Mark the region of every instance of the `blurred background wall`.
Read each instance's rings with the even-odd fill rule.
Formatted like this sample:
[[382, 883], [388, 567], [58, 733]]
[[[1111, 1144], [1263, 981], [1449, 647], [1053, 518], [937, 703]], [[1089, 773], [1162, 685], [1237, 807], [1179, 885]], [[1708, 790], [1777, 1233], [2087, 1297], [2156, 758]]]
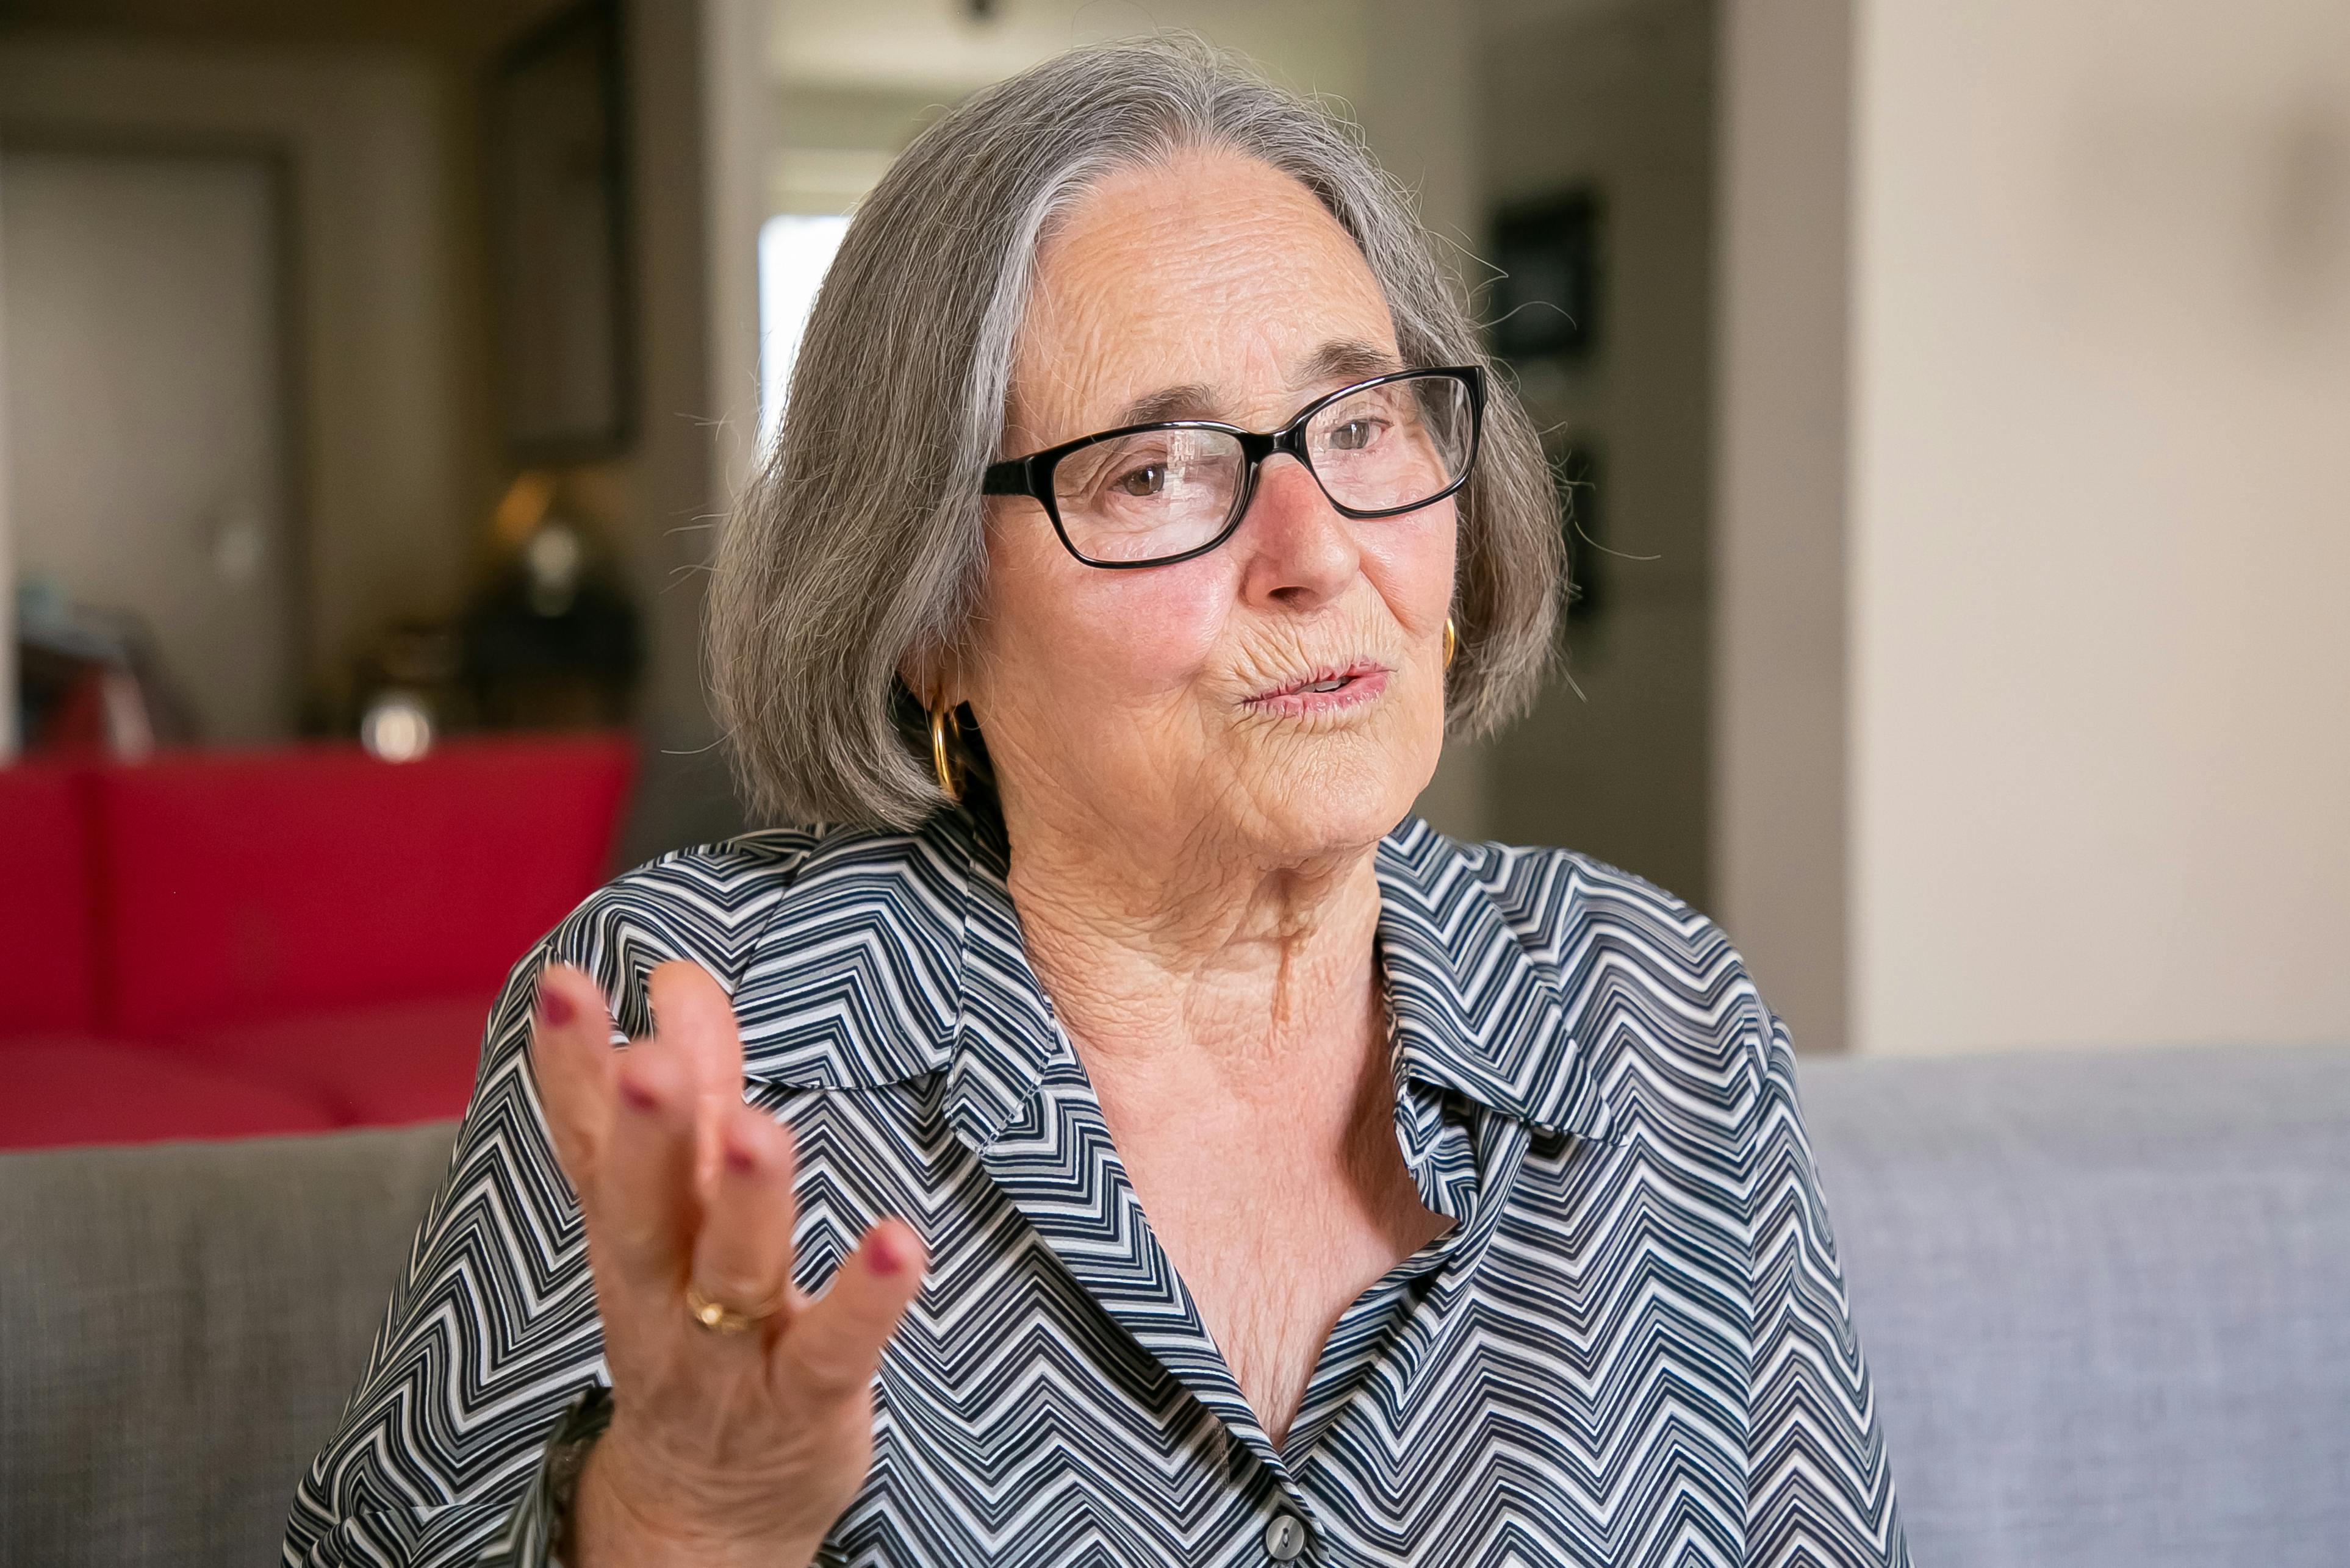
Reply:
[[2350, 908], [2350, 494], [2339, 472], [2350, 440], [2350, 7], [2267, 0], [2234, 4], [1975, 1], [1960, 7], [1863, 6], [1856, 52], [1851, 624], [1853, 1027], [1869, 1048], [2338, 1036], [2350, 1012], [2345, 914]]
[[[1892, 1051], [2340, 1035], [2350, 1019], [2349, 624], [2336, 589], [2350, 545], [2336, 449], [2350, 401], [2350, 14], [2333, 0], [1998, 1], [1914, 9], [1863, 0], [637, 0], [618, 17], [625, 432], [590, 452], [523, 451], [503, 430], [497, 130], [484, 106], [516, 44], [577, 12], [562, 0], [6, 0], [0, 23], [0, 659], [61, 602], [140, 621], [174, 651], [192, 744], [354, 733], [372, 692], [405, 682], [438, 702], [448, 659], [561, 532], [635, 629], [624, 697], [554, 708], [449, 697], [458, 727], [625, 722], [643, 763], [619, 853], [629, 860], [741, 826], [702, 688], [697, 637], [712, 523], [754, 462], [829, 234], [912, 135], [959, 96], [1076, 41], [1189, 27], [1341, 104], [1419, 200], [1551, 444], [1579, 578], [1553, 681], [1524, 722], [1478, 747], [1453, 746], [1422, 810], [1450, 832], [1586, 848], [1719, 914], [1807, 1048]], [[182, 241], [126, 248], [122, 225], [157, 234], [180, 202]]]
[[1712, 904], [1710, 711], [1711, 440], [1709, 422], [1714, 360], [1715, 18], [1706, 0], [1655, 0], [1638, 5], [1517, 5], [1492, 15], [1479, 59], [1478, 126], [1485, 202], [1494, 213], [1540, 210], [1559, 192], [1589, 193], [1605, 262], [1586, 311], [1589, 339], [1573, 355], [1529, 357], [1520, 368], [1521, 394], [1550, 436], [1554, 463], [1574, 467], [1564, 493], [1578, 582], [1562, 639], [1563, 667], [1532, 715], [1492, 744], [1483, 832], [1513, 842], [1564, 842], [1638, 872], [1702, 907]]
[[2339, 1036], [2349, 1015], [2350, 624], [2338, 595], [2350, 527], [2335, 453], [2350, 423], [2350, 11], [2310, 4], [1829, 5], [1775, 0], [1729, 12], [1723, 439], [1718, 800], [1722, 910], [1791, 1013], [1868, 1051]]

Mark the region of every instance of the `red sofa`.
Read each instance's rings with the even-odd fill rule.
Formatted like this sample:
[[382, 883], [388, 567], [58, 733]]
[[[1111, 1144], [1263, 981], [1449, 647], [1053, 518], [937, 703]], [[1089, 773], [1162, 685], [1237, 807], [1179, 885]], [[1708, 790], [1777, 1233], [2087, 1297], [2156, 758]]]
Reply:
[[597, 735], [452, 742], [415, 763], [381, 763], [351, 745], [167, 754], [134, 766], [32, 763], [0, 769], [0, 1147], [250, 1136], [454, 1116], [470, 1095], [486, 1011], [511, 964], [606, 876], [634, 758], [625, 736]]

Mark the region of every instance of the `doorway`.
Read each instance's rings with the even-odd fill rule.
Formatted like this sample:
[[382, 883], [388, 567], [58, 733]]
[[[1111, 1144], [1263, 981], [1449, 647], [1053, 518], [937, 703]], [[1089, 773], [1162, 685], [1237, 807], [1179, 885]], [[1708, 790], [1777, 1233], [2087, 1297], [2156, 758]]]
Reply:
[[286, 178], [280, 160], [267, 153], [95, 149], [13, 141], [0, 148], [0, 373], [5, 380], [6, 514], [10, 517], [17, 634], [26, 644], [130, 649], [165, 738], [249, 744], [295, 733], [301, 688], [303, 566], [294, 494]]

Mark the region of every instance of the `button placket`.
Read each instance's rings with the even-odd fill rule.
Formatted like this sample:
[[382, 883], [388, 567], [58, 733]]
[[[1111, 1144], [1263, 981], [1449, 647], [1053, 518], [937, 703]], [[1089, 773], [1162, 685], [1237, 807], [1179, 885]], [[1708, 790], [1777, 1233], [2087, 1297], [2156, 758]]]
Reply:
[[1266, 1526], [1263, 1542], [1266, 1552], [1275, 1563], [1291, 1563], [1304, 1552], [1308, 1538], [1307, 1527], [1296, 1514], [1284, 1511], [1275, 1513]]

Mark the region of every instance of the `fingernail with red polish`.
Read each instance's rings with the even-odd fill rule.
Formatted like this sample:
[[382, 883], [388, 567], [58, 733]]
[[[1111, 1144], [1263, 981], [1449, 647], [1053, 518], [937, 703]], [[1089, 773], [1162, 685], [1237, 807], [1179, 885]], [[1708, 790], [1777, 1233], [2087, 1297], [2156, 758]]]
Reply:
[[640, 1111], [652, 1111], [658, 1104], [655, 1095], [623, 1074], [619, 1080], [619, 1093], [631, 1107]]
[[754, 1170], [756, 1163], [752, 1154], [746, 1149], [736, 1144], [729, 1143], [724, 1147], [724, 1160], [727, 1169], [737, 1175], [748, 1175]]
[[569, 1023], [575, 1015], [575, 1009], [571, 1001], [550, 984], [543, 974], [536, 983], [536, 1003], [541, 1016], [551, 1025], [559, 1027]]
[[899, 1247], [886, 1233], [877, 1232], [870, 1238], [868, 1258], [870, 1267], [876, 1274], [886, 1276], [897, 1274], [905, 1267], [906, 1261]]

